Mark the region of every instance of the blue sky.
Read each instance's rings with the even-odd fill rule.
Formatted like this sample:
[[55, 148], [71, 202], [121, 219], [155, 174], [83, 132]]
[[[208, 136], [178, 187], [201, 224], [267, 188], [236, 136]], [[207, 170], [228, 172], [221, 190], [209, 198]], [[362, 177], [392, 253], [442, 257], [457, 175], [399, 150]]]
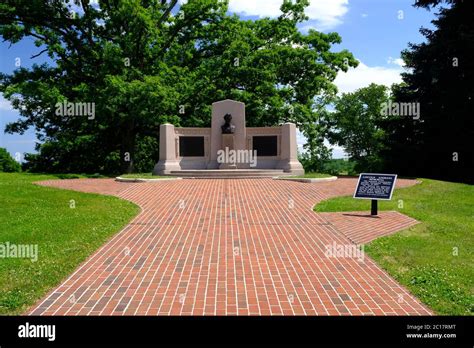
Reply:
[[[346, 73], [340, 73], [335, 82], [341, 92], [349, 92], [373, 82], [388, 85], [400, 81], [400, 74], [403, 70], [400, 59], [400, 52], [407, 47], [408, 42], [418, 43], [424, 39], [418, 31], [421, 26], [432, 27], [430, 22], [434, 17], [434, 13], [423, 9], [417, 9], [412, 6], [413, 0], [311, 0], [311, 4], [306, 12], [310, 19], [299, 27], [303, 32], [311, 28], [326, 32], [335, 31], [341, 35], [342, 43], [334, 47], [334, 50], [349, 49], [360, 62], [359, 67]], [[0, 147], [5, 147], [13, 155], [18, 154], [22, 155], [26, 152], [34, 152], [35, 134], [32, 129], [21, 135], [11, 135], [2, 133], [6, 124], [16, 120], [19, 116], [18, 112], [12, 109], [10, 104], [0, 94]], [[44, 55], [32, 60], [31, 56], [39, 51], [31, 39], [26, 39], [10, 47], [8, 43], [0, 42], [0, 73], [11, 73], [15, 68], [16, 59], [20, 58], [22, 67], [29, 67], [34, 63], [43, 63], [50, 60]], [[268, 16], [275, 17], [279, 15], [279, 6], [283, 0], [230, 0], [229, 10], [239, 14], [242, 18], [251, 19]], [[333, 154], [338, 159], [344, 155], [343, 149], [334, 148]], [[298, 141], [300, 146], [305, 141], [300, 135]]]

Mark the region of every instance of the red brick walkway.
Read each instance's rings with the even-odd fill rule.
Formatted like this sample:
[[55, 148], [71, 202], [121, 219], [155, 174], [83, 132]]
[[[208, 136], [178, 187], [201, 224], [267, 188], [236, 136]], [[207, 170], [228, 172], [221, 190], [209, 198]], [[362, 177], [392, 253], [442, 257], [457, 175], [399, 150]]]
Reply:
[[[399, 213], [384, 213], [378, 218], [332, 214], [317, 214], [312, 211], [313, 204], [329, 197], [352, 194], [356, 183], [356, 179], [339, 179], [333, 182], [309, 184], [268, 179], [188, 180], [166, 181], [154, 183], [119, 183], [109, 179], [78, 179], [40, 183], [44, 185], [90, 192], [112, 194], [134, 202], [143, 209], [133, 221], [88, 259], [67, 279], [34, 307], [30, 313], [37, 315], [286, 315], [383, 315], [430, 314], [431, 312], [368, 257], [360, 258], [348, 254], [332, 257], [327, 253], [327, 246], [353, 247], [352, 241], [361, 243], [417, 222]], [[398, 186], [414, 184], [409, 181], [399, 180]]]
[[[371, 216], [369, 212], [320, 213], [318, 214], [354, 243], [359, 244], [365, 244], [377, 238], [394, 233], [412, 226], [419, 222], [414, 219], [395, 211], [382, 211], [376, 216]], [[367, 204], [370, 204], [368, 200]]]

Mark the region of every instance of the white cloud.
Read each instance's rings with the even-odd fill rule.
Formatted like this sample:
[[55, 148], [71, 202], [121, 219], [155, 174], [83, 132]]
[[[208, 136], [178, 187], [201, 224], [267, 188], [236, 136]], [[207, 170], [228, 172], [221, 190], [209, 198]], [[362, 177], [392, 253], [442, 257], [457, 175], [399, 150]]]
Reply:
[[2, 94], [0, 94], [0, 110], [8, 111], [12, 111], [13, 109], [13, 108], [10, 102], [4, 98]]
[[397, 65], [404, 68], [405, 64], [403, 60], [404, 59], [398, 58], [389, 57], [387, 60], [387, 63], [390, 64]]
[[374, 83], [383, 85], [390, 86], [394, 83], [400, 83], [402, 80], [400, 73], [403, 72], [403, 69], [397, 68], [389, 68], [376, 66], [370, 67], [359, 61], [359, 64], [357, 68], [350, 68], [347, 73], [339, 72], [334, 82], [338, 88], [339, 93], [347, 93], [352, 92], [359, 88], [368, 86], [370, 83]]
[[[305, 10], [306, 15], [312, 20], [316, 21], [315, 25], [305, 26], [306, 30], [311, 27], [320, 30], [324, 30], [333, 28], [342, 23], [342, 18], [348, 11], [348, 4], [349, 0], [310, 0], [310, 4]], [[284, 0], [266, 0], [262, 1], [252, 0], [230, 0], [229, 5], [229, 11], [237, 13], [242, 15], [264, 17], [277, 17], [281, 14], [280, 7]]]

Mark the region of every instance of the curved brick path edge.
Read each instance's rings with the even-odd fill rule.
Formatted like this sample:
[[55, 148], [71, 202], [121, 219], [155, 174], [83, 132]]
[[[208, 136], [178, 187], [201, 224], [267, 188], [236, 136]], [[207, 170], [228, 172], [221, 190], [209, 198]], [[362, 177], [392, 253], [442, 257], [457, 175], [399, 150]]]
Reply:
[[[368, 257], [329, 257], [326, 246], [348, 246], [362, 243], [413, 225], [417, 221], [397, 212], [382, 212], [378, 218], [368, 217], [366, 213], [314, 213], [311, 208], [323, 199], [352, 194], [357, 180], [346, 178], [336, 181], [308, 184], [268, 179], [190, 179], [149, 183], [123, 183], [108, 179], [79, 179], [43, 181], [39, 185], [112, 195], [135, 202], [142, 210], [129, 224], [79, 266], [76, 271], [34, 306], [29, 313], [33, 315], [422, 315], [433, 313]], [[397, 187], [413, 185], [416, 181], [398, 180]]]

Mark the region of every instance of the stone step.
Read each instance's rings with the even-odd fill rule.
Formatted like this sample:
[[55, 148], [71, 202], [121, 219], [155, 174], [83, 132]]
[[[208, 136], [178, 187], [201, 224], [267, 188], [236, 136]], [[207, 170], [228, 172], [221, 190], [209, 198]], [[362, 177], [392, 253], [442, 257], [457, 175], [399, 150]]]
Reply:
[[293, 174], [286, 173], [282, 170], [275, 170], [271, 169], [267, 170], [263, 169], [212, 169], [208, 170], [186, 170], [172, 171], [167, 175], [174, 176], [184, 177], [191, 178], [247, 178], [287, 176]]

